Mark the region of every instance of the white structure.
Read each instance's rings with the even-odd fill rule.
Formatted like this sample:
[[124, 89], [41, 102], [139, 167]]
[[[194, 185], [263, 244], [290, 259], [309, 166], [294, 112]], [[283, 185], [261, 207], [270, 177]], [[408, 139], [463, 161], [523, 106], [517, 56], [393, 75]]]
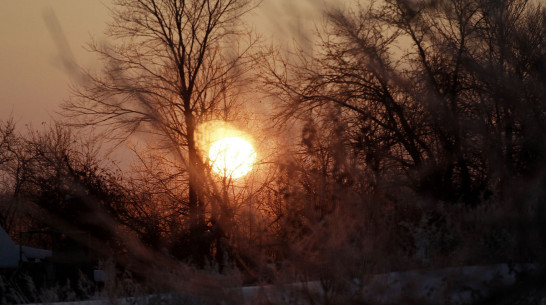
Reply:
[[0, 225], [0, 268], [14, 268], [18, 266], [19, 258], [19, 248], [13, 241], [3, 228]]
[[21, 257], [24, 262], [36, 262], [47, 257], [52, 256], [52, 252], [48, 250], [40, 249], [24, 246], [20, 247], [16, 245], [4, 229], [0, 225], [0, 268], [15, 268], [19, 265], [20, 249], [22, 253]]

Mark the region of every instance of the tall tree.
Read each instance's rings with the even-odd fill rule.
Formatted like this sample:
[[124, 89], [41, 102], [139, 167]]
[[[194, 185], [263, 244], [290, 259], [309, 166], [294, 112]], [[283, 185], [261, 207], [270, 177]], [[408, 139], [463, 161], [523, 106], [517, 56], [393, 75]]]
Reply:
[[314, 55], [300, 51], [300, 63], [280, 65], [271, 60], [267, 66], [266, 84], [285, 104], [285, 114], [310, 113], [319, 107], [336, 107], [340, 109], [338, 117], [347, 122], [345, 134], [350, 140], [351, 148], [365, 166], [384, 179], [394, 170], [405, 173], [408, 185], [422, 194], [450, 202], [460, 201], [473, 205], [491, 190], [486, 190], [499, 175], [507, 178], [528, 170], [529, 162], [539, 166], [544, 149], [535, 135], [545, 126], [540, 119], [544, 105], [544, 49], [545, 9], [524, 0], [489, 1], [453, 0], [439, 2], [386, 0], [359, 6], [355, 9], [328, 11], [325, 31], [319, 33], [321, 42]]
[[204, 190], [205, 180], [205, 165], [196, 142], [196, 128], [200, 122], [218, 117], [236, 101], [237, 90], [244, 74], [250, 48], [254, 43], [252, 39], [240, 39], [245, 33], [239, 18], [254, 7], [251, 0], [117, 0], [113, 9], [113, 20], [107, 33], [116, 41], [114, 46], [91, 45], [92, 50], [101, 55], [105, 63], [104, 71], [98, 75], [88, 74], [88, 81], [75, 89], [76, 97], [63, 105], [68, 116], [82, 118], [83, 125], [105, 125], [113, 131], [124, 130], [123, 137], [138, 131], [146, 131], [165, 140], [169, 148], [184, 166], [188, 185], [187, 200], [190, 236], [193, 260], [201, 266], [211, 246], [205, 242], [206, 227]]

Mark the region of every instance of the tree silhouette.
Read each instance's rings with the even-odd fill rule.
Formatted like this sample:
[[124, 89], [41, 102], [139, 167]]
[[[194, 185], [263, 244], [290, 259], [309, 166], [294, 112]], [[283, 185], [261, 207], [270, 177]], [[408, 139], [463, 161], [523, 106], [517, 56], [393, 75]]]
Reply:
[[123, 0], [115, 2], [114, 19], [107, 32], [117, 45], [104, 47], [93, 44], [91, 48], [102, 56], [105, 66], [103, 73], [97, 76], [89, 73], [87, 82], [75, 89], [76, 97], [62, 106], [68, 116], [83, 118], [83, 125], [104, 125], [115, 131], [124, 130], [123, 137], [138, 131], [148, 132], [164, 141], [183, 166], [183, 176], [187, 177], [188, 189], [187, 200], [192, 256], [193, 261], [202, 266], [205, 258], [210, 252], [210, 245], [206, 239], [207, 224], [205, 213], [207, 203], [203, 195], [206, 183], [205, 165], [196, 142], [196, 128], [200, 122], [220, 118], [238, 101], [237, 93], [249, 60], [248, 52], [255, 40], [250, 39], [246, 44], [242, 38], [245, 31], [240, 24], [240, 17], [253, 7], [249, 0], [180, 1], [176, 0]]
[[[284, 235], [288, 245], [302, 245], [278, 251], [288, 253], [284, 257], [314, 257], [299, 261], [311, 273], [320, 266], [337, 263], [327, 257], [338, 257], [339, 239], [356, 254], [349, 265], [356, 269], [364, 256], [377, 263], [377, 270], [431, 266], [441, 261], [451, 265], [451, 256], [468, 251], [457, 263], [476, 264], [508, 261], [532, 261], [542, 256], [544, 243], [537, 236], [543, 234], [543, 191], [536, 186], [544, 184], [546, 148], [544, 138], [545, 77], [544, 70], [546, 11], [540, 4], [515, 0], [496, 2], [488, 1], [454, 0], [437, 2], [393, 1], [361, 3], [351, 8], [326, 10], [326, 25], [318, 30], [318, 44], [312, 51], [299, 49], [285, 57], [276, 52], [262, 61], [264, 90], [276, 98], [279, 119], [301, 129], [301, 142], [282, 187], [286, 199], [281, 204], [279, 238]], [[397, 265], [402, 256], [409, 260]], [[339, 235], [329, 240], [335, 230]]]
[[367, 168], [383, 178], [395, 168], [406, 176], [406, 184], [421, 194], [449, 202], [463, 202], [471, 206], [500, 189], [491, 189], [493, 181], [502, 176], [507, 182], [515, 175], [527, 173], [530, 168], [537, 169], [545, 148], [538, 142], [544, 126], [540, 118], [543, 114], [544, 100], [543, 84], [544, 76], [544, 8], [524, 1], [501, 1], [498, 6], [486, 1], [454, 1], [433, 4], [426, 2], [386, 1], [353, 10], [329, 10], [325, 31], [320, 33], [321, 43], [314, 57], [303, 51], [298, 52], [299, 62], [285, 61], [284, 67], [270, 59], [264, 66], [269, 72], [264, 80], [270, 90], [279, 94], [284, 105], [282, 114], [286, 117], [315, 112], [321, 106], [339, 109], [333, 116], [316, 116], [322, 120], [330, 120], [334, 117], [345, 122], [344, 134], [348, 139], [350, 148]]

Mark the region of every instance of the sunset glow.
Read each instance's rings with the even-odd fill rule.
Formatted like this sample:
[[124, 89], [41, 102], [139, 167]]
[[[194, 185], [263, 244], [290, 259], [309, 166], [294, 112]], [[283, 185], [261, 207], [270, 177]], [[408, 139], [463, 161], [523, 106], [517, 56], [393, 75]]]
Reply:
[[227, 137], [219, 140], [213, 143], [209, 150], [209, 162], [214, 172], [223, 177], [235, 178], [239, 178], [247, 174], [252, 168], [256, 159], [256, 152], [249, 142], [240, 137]]

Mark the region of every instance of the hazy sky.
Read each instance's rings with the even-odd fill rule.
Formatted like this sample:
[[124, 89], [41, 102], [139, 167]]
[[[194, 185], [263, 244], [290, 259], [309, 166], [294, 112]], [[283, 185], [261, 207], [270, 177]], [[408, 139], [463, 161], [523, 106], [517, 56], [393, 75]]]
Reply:
[[26, 123], [31, 121], [35, 124], [49, 120], [50, 116], [54, 114], [57, 105], [68, 96], [67, 86], [69, 78], [61, 63], [58, 49], [48, 28], [44, 16], [53, 12], [60, 24], [76, 60], [79, 64], [87, 66], [99, 64], [93, 60], [93, 56], [83, 49], [83, 45], [90, 39], [90, 34], [100, 39], [109, 18], [108, 8], [104, 5], [109, 1], [87, 0], [5, 0], [0, 2], [0, 120], [6, 119], [12, 112], [15, 119], [20, 123]]
[[[82, 66], [99, 68], [101, 64], [88, 52], [84, 49], [84, 45], [89, 41], [91, 36], [100, 41], [106, 39], [103, 33], [110, 18], [108, 8], [112, 0], [0, 0], [0, 120], [4, 120], [12, 114], [19, 124], [31, 123], [37, 125], [55, 115], [58, 105], [69, 96], [68, 86], [71, 76], [63, 67], [59, 50], [47, 25], [48, 16], [55, 15], [77, 63]], [[250, 17], [251, 23], [267, 37], [289, 40], [300, 35], [298, 32], [313, 29], [313, 23], [319, 15], [317, 8], [321, 6], [322, 1], [299, 1], [297, 6], [290, 0], [265, 0], [259, 10]]]

